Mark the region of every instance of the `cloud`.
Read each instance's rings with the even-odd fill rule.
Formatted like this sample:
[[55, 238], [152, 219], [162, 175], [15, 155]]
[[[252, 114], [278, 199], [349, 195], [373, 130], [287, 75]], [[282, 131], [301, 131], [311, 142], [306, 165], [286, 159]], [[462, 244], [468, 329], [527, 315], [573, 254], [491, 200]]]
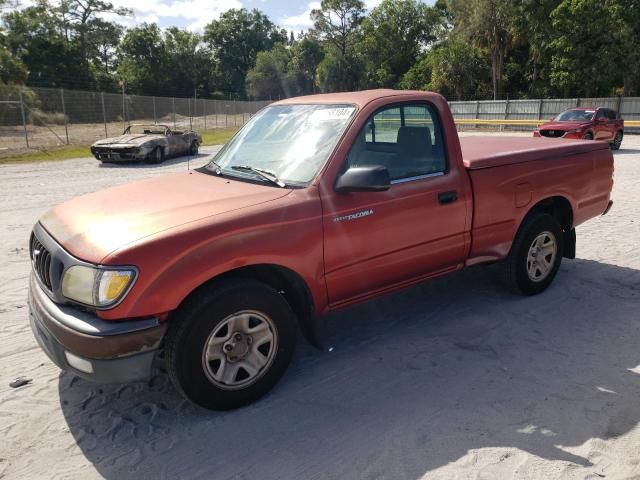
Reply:
[[107, 16], [109, 20], [116, 21], [125, 25], [129, 26], [145, 22], [150, 23], [156, 22], [162, 25], [186, 25], [191, 31], [201, 31], [206, 24], [219, 17], [221, 13], [232, 8], [243, 8], [240, 0], [149, 0], [137, 0], [133, 2], [129, 0], [111, 0], [115, 7], [130, 8], [133, 12], [133, 17], [119, 17], [111, 15]]
[[[286, 16], [278, 20], [278, 25], [289, 30], [299, 31], [300, 30], [309, 30], [313, 25], [310, 16], [311, 10], [315, 9], [319, 9], [321, 5], [319, 1], [315, 1], [308, 3], [306, 10], [298, 15]], [[380, 4], [382, 0], [364, 0], [366, 10], [370, 10]]]
[[313, 24], [310, 18], [311, 10], [320, 8], [320, 2], [311, 2], [307, 5], [307, 9], [302, 13], [297, 15], [289, 16], [280, 19], [278, 22], [280, 26], [290, 30], [306, 30], [312, 27]]

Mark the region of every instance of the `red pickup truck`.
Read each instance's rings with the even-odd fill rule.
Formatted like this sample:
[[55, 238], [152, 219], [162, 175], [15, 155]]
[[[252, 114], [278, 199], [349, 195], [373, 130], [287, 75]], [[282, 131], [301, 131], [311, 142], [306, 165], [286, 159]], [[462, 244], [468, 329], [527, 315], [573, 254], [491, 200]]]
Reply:
[[34, 227], [29, 246], [33, 266], [29, 289], [30, 323], [38, 343], [57, 365], [82, 377], [101, 382], [127, 382], [149, 377], [155, 361], [163, 361], [177, 389], [196, 404], [213, 409], [230, 409], [256, 400], [274, 386], [291, 360], [298, 326], [309, 340], [317, 344], [323, 314], [480, 263], [502, 262], [505, 284], [526, 296], [543, 292], [554, 279], [562, 258], [575, 258], [576, 226], [609, 210], [614, 160], [606, 142], [497, 137], [469, 137], [460, 142], [446, 99], [434, 93], [383, 90], [292, 98], [272, 104], [254, 116], [207, 165], [197, 170], [160, 177], [89, 194], [51, 209]]

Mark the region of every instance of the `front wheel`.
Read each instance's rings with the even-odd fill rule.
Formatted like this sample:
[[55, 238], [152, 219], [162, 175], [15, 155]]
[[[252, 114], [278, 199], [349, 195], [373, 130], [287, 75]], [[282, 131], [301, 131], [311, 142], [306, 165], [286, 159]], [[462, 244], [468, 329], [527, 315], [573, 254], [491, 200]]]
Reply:
[[542, 292], [551, 284], [560, 266], [564, 249], [562, 229], [554, 217], [545, 213], [536, 213], [526, 217], [517, 234], [509, 254], [504, 263], [504, 277], [507, 284], [513, 291], [526, 295], [534, 295]]
[[191, 156], [195, 156], [198, 154], [199, 146], [197, 141], [193, 141], [191, 144], [190, 148], [189, 153]]
[[594, 138], [593, 134], [591, 132], [587, 132], [583, 137], [584, 140], [593, 140]]
[[165, 158], [164, 149], [161, 147], [157, 147], [149, 154], [148, 161], [150, 163], [155, 164], [159, 164], [164, 162]]
[[279, 293], [267, 285], [251, 280], [240, 280], [196, 292], [171, 319], [165, 349], [169, 375], [174, 384], [183, 395], [194, 403], [208, 409], [219, 410], [233, 409], [255, 401], [270, 391], [284, 373], [291, 359], [295, 344], [297, 322], [289, 305]]

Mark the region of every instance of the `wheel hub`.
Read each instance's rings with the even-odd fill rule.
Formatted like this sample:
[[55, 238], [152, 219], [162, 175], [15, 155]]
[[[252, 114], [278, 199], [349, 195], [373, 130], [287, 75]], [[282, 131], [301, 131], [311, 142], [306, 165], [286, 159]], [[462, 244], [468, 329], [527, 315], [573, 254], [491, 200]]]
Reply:
[[552, 270], [556, 259], [557, 251], [557, 244], [554, 235], [546, 231], [539, 234], [532, 243], [529, 249], [526, 267], [529, 278], [535, 282], [539, 282], [548, 277]]
[[268, 316], [261, 312], [250, 310], [245, 310], [231, 315], [222, 320], [209, 336], [205, 343], [202, 356], [202, 362], [203, 368], [209, 380], [218, 387], [224, 389], [241, 389], [253, 383], [263, 376], [273, 361], [277, 352], [278, 338], [274, 323]]
[[223, 344], [223, 350], [228, 361], [233, 363], [243, 359], [247, 354], [249, 352], [250, 346], [253, 340], [251, 335], [245, 334], [241, 332], [234, 332], [228, 341]]

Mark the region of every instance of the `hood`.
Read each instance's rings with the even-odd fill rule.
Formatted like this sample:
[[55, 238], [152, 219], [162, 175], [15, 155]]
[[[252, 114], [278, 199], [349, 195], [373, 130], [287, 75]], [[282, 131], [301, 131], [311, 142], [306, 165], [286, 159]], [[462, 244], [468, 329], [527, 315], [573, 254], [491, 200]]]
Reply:
[[563, 130], [561, 131], [571, 130], [579, 128], [585, 128], [591, 125], [591, 122], [578, 121], [572, 122], [573, 121], [561, 122], [554, 122], [552, 121], [539, 126], [539, 129], [552, 130]]
[[184, 172], [155, 178], [112, 188], [79, 197], [53, 208], [39, 220], [42, 225], [68, 252], [85, 261], [99, 263], [109, 254], [133, 242], [168, 229], [206, 218], [268, 202], [286, 196], [291, 190], [218, 177], [198, 172]]
[[123, 135], [116, 137], [109, 138], [97, 141], [94, 144], [94, 146], [105, 146], [113, 144], [124, 145], [138, 146], [150, 140], [161, 139], [167, 138], [163, 135], [139, 134], [134, 135], [130, 134], [128, 135]]

